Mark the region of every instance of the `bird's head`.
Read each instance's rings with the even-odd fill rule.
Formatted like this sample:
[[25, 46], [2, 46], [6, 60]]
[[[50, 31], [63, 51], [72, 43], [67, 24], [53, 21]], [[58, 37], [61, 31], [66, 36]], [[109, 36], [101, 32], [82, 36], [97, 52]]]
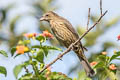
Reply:
[[58, 15], [52, 11], [50, 11], [46, 13], [40, 18], [40, 21], [49, 21], [53, 19], [55, 19], [56, 15], [57, 17]]

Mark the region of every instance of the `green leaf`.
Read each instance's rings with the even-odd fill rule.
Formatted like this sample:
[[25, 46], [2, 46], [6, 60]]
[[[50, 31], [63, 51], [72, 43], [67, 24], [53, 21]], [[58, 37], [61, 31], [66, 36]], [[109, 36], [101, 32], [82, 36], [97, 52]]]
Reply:
[[23, 66], [21, 64], [16, 66], [15, 67], [13, 71], [16, 78], [17, 80], [18, 75], [21, 71], [23, 68]]
[[42, 49], [53, 50], [57, 50], [61, 51], [63, 50], [54, 46], [48, 46], [46, 45], [42, 46], [38, 45], [34, 45], [34, 46], [31, 47], [33, 48], [37, 48]]
[[99, 55], [98, 58], [99, 59], [103, 61], [107, 60], [106, 59], [106, 55]]
[[110, 62], [114, 59], [116, 59], [119, 55], [120, 57], [120, 51], [118, 52], [117, 52], [110, 58]]
[[21, 45], [25, 45], [30, 44], [30, 40], [19, 40], [18, 44]]
[[51, 72], [51, 75], [49, 76], [50, 78], [50, 80], [72, 80], [72, 79], [68, 77], [64, 74], [60, 72]]
[[45, 55], [47, 58], [48, 53], [48, 49], [43, 49]]
[[120, 60], [120, 58], [116, 58], [114, 59]]
[[29, 73], [24, 75], [18, 80], [48, 80], [44, 77], [46, 76], [40, 75], [36, 77], [35, 75], [34, 77], [33, 74]]
[[18, 79], [20, 80], [34, 80], [32, 79], [33, 75], [30, 73], [24, 75], [20, 78]]
[[41, 63], [43, 63], [44, 57], [44, 53], [42, 49], [40, 49], [37, 53], [36, 57], [34, 58]]
[[40, 75], [38, 76], [39, 80], [48, 80], [42, 75]]
[[40, 41], [42, 43], [46, 41], [46, 38], [43, 36], [40, 36], [36, 37], [36, 40]]
[[23, 43], [25, 45], [30, 44], [30, 40], [24, 40]]
[[54, 46], [42, 46], [43, 49], [53, 50], [57, 50], [61, 51], [63, 50]]
[[31, 47], [33, 48], [41, 48], [40, 45], [35, 45], [33, 46]]
[[5, 55], [3, 56], [8, 57], [7, 53], [3, 50], [0, 50], [0, 54]]
[[11, 55], [13, 56], [16, 50], [16, 47], [12, 47], [14, 48], [11, 48]]
[[0, 73], [5, 75], [6, 76], [7, 75], [7, 71], [5, 67], [1, 66], [0, 67]]
[[30, 63], [34, 65], [37, 65], [39, 63], [36, 61], [31, 61]]
[[116, 16], [118, 17], [114, 17], [113, 19], [110, 19], [110, 21], [106, 22], [105, 26], [108, 27], [110, 27], [116, 24], [120, 21], [120, 16]]
[[21, 65], [26, 66], [30, 65], [30, 61], [26, 61]]
[[103, 68], [101, 67], [105, 66], [104, 62], [100, 62], [93, 67], [95, 68]]

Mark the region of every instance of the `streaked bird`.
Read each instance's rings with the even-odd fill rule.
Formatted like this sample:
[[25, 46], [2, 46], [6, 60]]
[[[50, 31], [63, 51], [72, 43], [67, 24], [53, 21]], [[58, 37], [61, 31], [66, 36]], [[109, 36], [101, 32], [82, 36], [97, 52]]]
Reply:
[[[52, 11], [50, 11], [46, 13], [40, 18], [40, 21], [47, 21], [50, 25], [51, 29], [58, 41], [62, 44], [67, 48], [73, 43], [77, 40], [79, 39], [79, 35], [78, 34], [75, 30], [70, 22], [66, 19], [60, 16], [54, 12]], [[82, 66], [83, 66], [88, 77], [93, 77], [95, 74], [94, 70], [92, 69], [87, 59], [84, 54], [85, 47], [82, 46], [81, 42], [78, 42], [77, 44], [73, 46], [73, 50], [77, 55], [81, 62]]]

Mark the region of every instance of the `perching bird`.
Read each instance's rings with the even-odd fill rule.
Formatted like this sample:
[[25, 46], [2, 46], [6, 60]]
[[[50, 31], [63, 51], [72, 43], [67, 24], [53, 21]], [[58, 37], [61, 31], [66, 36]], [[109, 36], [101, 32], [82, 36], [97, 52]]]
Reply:
[[[55, 13], [56, 12], [50, 11], [46, 13], [40, 18], [40, 21], [47, 21], [50, 25], [51, 29], [53, 32], [58, 41], [62, 44], [67, 48], [73, 43], [77, 40], [78, 40], [79, 36], [78, 34], [73, 27], [69, 21]], [[84, 54], [84, 52], [85, 48], [82, 46], [81, 42], [79, 42], [73, 47], [73, 51], [76, 53], [80, 60], [82, 65], [83, 66], [88, 77], [93, 77], [95, 74], [94, 70], [92, 69], [89, 63]]]

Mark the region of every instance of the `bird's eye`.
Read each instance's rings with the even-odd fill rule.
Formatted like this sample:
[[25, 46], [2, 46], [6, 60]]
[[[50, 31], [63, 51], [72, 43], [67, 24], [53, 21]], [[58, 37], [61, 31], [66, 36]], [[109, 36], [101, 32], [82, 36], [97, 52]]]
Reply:
[[50, 15], [47, 14], [46, 16], [48, 17]]

